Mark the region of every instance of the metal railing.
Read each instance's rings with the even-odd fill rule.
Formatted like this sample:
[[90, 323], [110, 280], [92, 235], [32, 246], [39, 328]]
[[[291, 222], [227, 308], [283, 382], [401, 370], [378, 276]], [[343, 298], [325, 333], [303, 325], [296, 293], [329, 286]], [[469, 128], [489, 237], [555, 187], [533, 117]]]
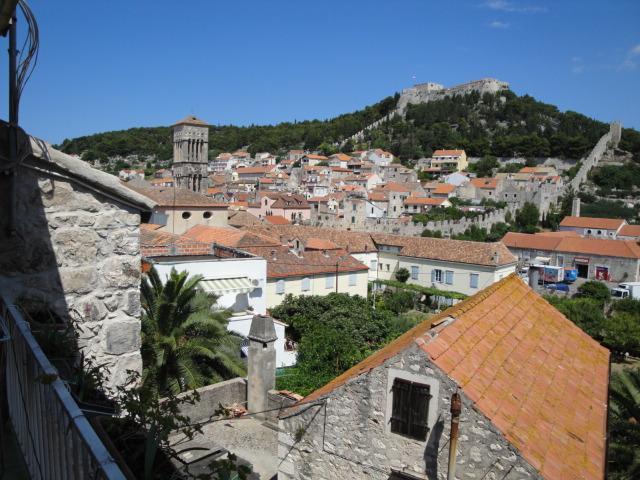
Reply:
[[4, 389], [6, 393], [9, 417], [31, 478], [37, 480], [65, 480], [69, 479], [122, 480], [126, 478], [84, 415], [30, 331], [29, 325], [16, 307], [8, 304], [0, 296], [0, 316], [9, 330], [10, 339], [3, 343], [6, 385]]

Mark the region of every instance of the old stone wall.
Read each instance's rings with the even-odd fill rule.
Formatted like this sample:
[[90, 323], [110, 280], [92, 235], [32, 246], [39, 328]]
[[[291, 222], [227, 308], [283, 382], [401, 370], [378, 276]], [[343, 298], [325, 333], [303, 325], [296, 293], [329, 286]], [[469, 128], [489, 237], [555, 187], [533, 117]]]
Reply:
[[508, 212], [515, 215], [515, 205], [501, 209], [497, 209], [474, 218], [464, 218], [460, 220], [447, 220], [424, 223], [414, 223], [405, 219], [391, 218], [365, 218], [356, 215], [355, 223], [351, 222], [350, 212], [345, 211], [344, 218], [341, 218], [337, 215], [320, 214], [313, 216], [310, 225], [328, 228], [347, 229], [355, 231], [362, 231], [388, 233], [410, 236], [420, 236], [423, 230], [440, 231], [446, 237], [462, 233], [473, 225], [487, 229], [496, 223], [504, 222]]
[[78, 346], [84, 350], [85, 356], [95, 358], [96, 364], [104, 364], [108, 374], [108, 387], [121, 383], [126, 379], [126, 370], [141, 370], [140, 341], [140, 271], [139, 230], [140, 216], [137, 211], [76, 182], [23, 167], [18, 170], [15, 200], [17, 217], [16, 234], [2, 239], [0, 250], [0, 290], [12, 301], [18, 301], [27, 307], [45, 304], [67, 321], [73, 316], [78, 336]]
[[[431, 479], [445, 479], [447, 475], [448, 449], [450, 426], [450, 399], [458, 386], [430, 362], [426, 354], [416, 346], [412, 345], [369, 373], [365, 374], [338, 388], [324, 401], [281, 415], [278, 451], [280, 463], [279, 478], [286, 479], [388, 479], [393, 470], [410, 472]], [[473, 403], [461, 392], [463, 407], [460, 422], [456, 475], [459, 479], [540, 479], [540, 475], [500, 433], [484, 415], [475, 409]], [[419, 441], [390, 432], [388, 426], [389, 411], [390, 377], [396, 370], [404, 372], [431, 385], [430, 417], [434, 414], [434, 422], [425, 441]]]
[[568, 183], [567, 188], [571, 188], [576, 192], [579, 192], [580, 184], [586, 181], [589, 171], [594, 167], [598, 165], [600, 161], [609, 149], [616, 148], [620, 142], [621, 132], [621, 124], [618, 122], [612, 122], [610, 125], [610, 130], [604, 135], [601, 138], [593, 149], [583, 161], [575, 177]]
[[[203, 422], [209, 420], [220, 406], [227, 407], [234, 405], [238, 405], [246, 407], [247, 397], [247, 379], [240, 377], [220, 382], [197, 389], [197, 391], [200, 396], [200, 400], [193, 405], [187, 404], [186, 403], [181, 406], [180, 413], [188, 417], [191, 422]], [[190, 392], [178, 395], [178, 398], [184, 397], [190, 395]]]

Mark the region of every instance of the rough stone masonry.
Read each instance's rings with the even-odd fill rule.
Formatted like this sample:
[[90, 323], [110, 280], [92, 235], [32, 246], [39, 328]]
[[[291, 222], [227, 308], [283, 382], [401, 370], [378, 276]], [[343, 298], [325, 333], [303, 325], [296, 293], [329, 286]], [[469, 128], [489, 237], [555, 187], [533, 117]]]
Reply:
[[[141, 371], [140, 340], [140, 266], [139, 235], [140, 213], [152, 205], [149, 201], [120, 185], [115, 177], [93, 170], [80, 160], [69, 157], [46, 146], [33, 143], [37, 153], [30, 154], [15, 171], [15, 196], [1, 195], [0, 206], [5, 213], [15, 201], [15, 234], [7, 235], [7, 224], [3, 225], [0, 246], [0, 292], [8, 301], [20, 303], [28, 308], [35, 305], [46, 306], [67, 321], [74, 317], [79, 346], [87, 357], [93, 357], [96, 364], [106, 365], [109, 388], [123, 383], [129, 370]], [[8, 177], [3, 177], [0, 191], [8, 193]]]

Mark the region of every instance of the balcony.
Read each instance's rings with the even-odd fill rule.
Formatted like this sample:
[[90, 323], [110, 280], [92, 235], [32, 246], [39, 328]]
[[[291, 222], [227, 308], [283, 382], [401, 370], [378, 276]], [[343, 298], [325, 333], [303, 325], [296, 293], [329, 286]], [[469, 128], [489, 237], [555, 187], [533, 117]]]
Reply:
[[40, 480], [59, 479], [64, 480], [71, 479], [124, 480], [125, 476], [101, 441], [55, 369], [38, 344], [30, 330], [29, 324], [15, 305], [10, 305], [0, 295], [0, 324], [3, 328], [0, 334], [0, 347], [5, 353], [0, 366], [6, 383], [2, 388], [6, 393], [9, 419], [30, 478]]

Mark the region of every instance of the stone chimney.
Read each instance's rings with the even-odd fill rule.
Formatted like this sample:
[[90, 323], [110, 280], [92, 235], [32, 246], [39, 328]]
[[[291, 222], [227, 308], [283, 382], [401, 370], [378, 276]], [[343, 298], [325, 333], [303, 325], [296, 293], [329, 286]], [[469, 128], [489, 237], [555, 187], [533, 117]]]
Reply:
[[[268, 392], [275, 388], [276, 353], [274, 343], [277, 338], [273, 320], [270, 316], [262, 315], [255, 315], [252, 320], [248, 337], [249, 341], [248, 360], [248, 377], [247, 396], [249, 413], [263, 412], [268, 410]], [[265, 414], [258, 414], [257, 418], [265, 418]]]
[[580, 213], [581, 201], [579, 197], [575, 196], [573, 199], [572, 204], [572, 208], [571, 215], [575, 217], [580, 217]]

